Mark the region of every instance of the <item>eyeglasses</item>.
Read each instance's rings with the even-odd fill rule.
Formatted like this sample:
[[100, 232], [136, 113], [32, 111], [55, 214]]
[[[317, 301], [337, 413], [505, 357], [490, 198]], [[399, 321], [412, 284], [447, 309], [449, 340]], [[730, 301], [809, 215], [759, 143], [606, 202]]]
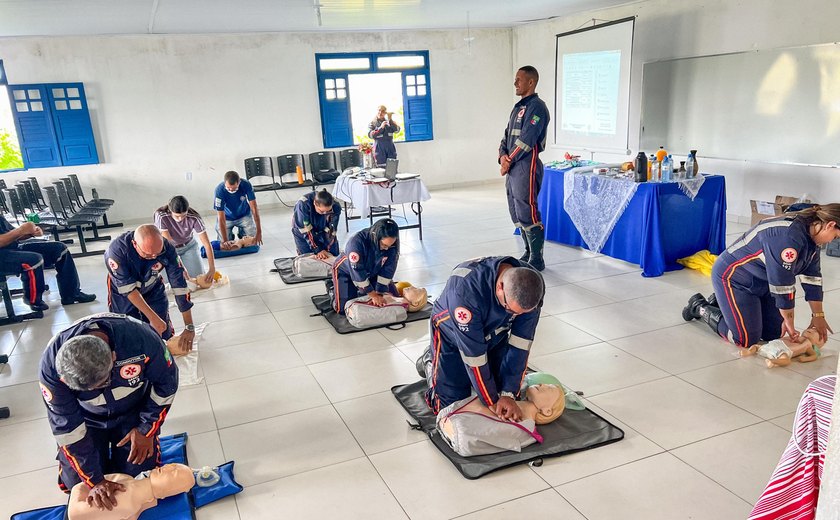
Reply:
[[521, 314], [514, 311], [511, 308], [507, 303], [506, 293], [505, 292], [503, 287], [502, 290], [502, 301], [500, 302], [505, 310], [515, 316], [517, 316]]

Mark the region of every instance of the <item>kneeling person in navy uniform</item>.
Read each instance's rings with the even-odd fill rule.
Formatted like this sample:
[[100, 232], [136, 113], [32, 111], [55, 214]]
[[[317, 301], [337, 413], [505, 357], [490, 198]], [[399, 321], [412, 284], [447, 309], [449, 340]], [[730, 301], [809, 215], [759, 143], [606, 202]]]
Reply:
[[124, 233], [112, 241], [105, 254], [105, 260], [108, 271], [109, 311], [128, 315], [148, 323], [164, 339], [169, 339], [174, 332], [169, 315], [169, 305], [161, 272], [165, 269], [178, 307], [182, 314], [186, 329], [180, 337], [180, 347], [185, 350], [191, 350], [195, 329], [191, 313], [193, 304], [190, 300], [184, 271], [173, 245], [168, 241], [164, 240], [159, 229], [153, 225], [147, 224], [139, 227], [133, 232]]
[[706, 300], [701, 293], [692, 296], [682, 314], [685, 320], [701, 319], [722, 337], [741, 347], [748, 348], [761, 340], [770, 341], [788, 334], [795, 342], [799, 336], [794, 323], [796, 282], [798, 277], [812, 314], [809, 327], [817, 330], [822, 340], [826, 340], [829, 332], [833, 332], [827, 322], [823, 308], [823, 292], [820, 262], [820, 247], [840, 237], [840, 204], [814, 205], [815, 206], [778, 217], [763, 220], [730, 245], [715, 261], [712, 271], [714, 299]]
[[341, 210], [341, 206], [326, 189], [306, 194], [295, 204], [292, 225], [292, 232], [296, 245], [298, 255], [309, 253], [314, 254], [319, 258], [324, 259], [329, 255], [338, 256], [339, 252], [339, 247], [337, 239], [337, 231]]
[[344, 314], [346, 304], [350, 300], [363, 295], [370, 296], [372, 303], [379, 306], [385, 305], [384, 292], [399, 296], [392, 280], [397, 268], [399, 256], [399, 228], [396, 222], [391, 219], [383, 219], [374, 223], [370, 228], [361, 230], [348, 240], [344, 251], [333, 263], [333, 288], [334, 292], [333, 309], [340, 314]]
[[178, 370], [162, 340], [149, 325], [125, 315], [102, 313], [78, 321], [58, 334], [45, 349], [40, 361], [40, 386], [51, 428], [58, 445], [59, 487], [67, 493], [81, 481], [88, 487], [95, 507], [113, 508], [115, 492], [123, 489], [122, 485], [105, 479], [105, 473], [125, 473], [133, 476], [160, 465], [159, 433], [178, 388]]
[[453, 271], [440, 297], [435, 301], [430, 322], [431, 345], [418, 361], [418, 372], [427, 379], [426, 402], [435, 414], [450, 404], [470, 396], [473, 391], [499, 418], [521, 420], [521, 412], [515, 402], [526, 370], [530, 349], [539, 319], [544, 293], [544, 282], [540, 273], [524, 262], [510, 257], [485, 257], [461, 263]]
[[95, 295], [81, 292], [79, 279], [73, 258], [64, 243], [53, 241], [43, 241], [21, 242], [27, 239], [44, 235], [42, 229], [31, 222], [27, 222], [17, 228], [13, 227], [4, 217], [0, 215], [0, 267], [6, 273], [20, 273], [25, 301], [33, 311], [43, 311], [49, 308], [42, 298], [45, 289], [44, 272], [45, 266], [54, 266], [62, 305], [91, 302], [97, 299]]

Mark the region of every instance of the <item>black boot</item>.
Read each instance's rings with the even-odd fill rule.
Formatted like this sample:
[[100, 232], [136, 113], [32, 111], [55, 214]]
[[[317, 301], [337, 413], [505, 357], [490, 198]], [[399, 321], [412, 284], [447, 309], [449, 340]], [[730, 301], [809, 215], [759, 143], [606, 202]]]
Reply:
[[77, 303], [88, 303], [93, 301], [97, 298], [95, 294], [88, 294], [81, 291], [71, 298], [61, 298], [62, 305], [71, 305]]
[[416, 361], [415, 365], [417, 372], [420, 377], [424, 379], [428, 379], [428, 377], [431, 373], [432, 358], [432, 354], [431, 347], [427, 347], [427, 349], [423, 353]]
[[530, 243], [526, 233], [524, 229], [520, 229], [520, 235], [522, 239], [525, 244], [525, 250], [523, 255], [518, 259], [523, 262], [528, 262], [530, 255]]
[[718, 304], [716, 295], [713, 291], [707, 299], [709, 305], [716, 307], [720, 307]]
[[705, 323], [717, 334], [719, 334], [718, 325], [723, 318], [721, 310], [717, 307], [706, 304], [701, 306], [699, 310], [700, 318]]
[[700, 318], [700, 307], [704, 305], [709, 305], [709, 303], [701, 293], [697, 293], [690, 297], [687, 305], [682, 311], [682, 316], [685, 321], [690, 321]]
[[527, 238], [530, 245], [530, 256], [528, 262], [533, 268], [539, 271], [543, 271], [545, 269], [545, 265], [543, 257], [544, 235], [544, 229], [538, 225], [531, 228], [527, 231]]

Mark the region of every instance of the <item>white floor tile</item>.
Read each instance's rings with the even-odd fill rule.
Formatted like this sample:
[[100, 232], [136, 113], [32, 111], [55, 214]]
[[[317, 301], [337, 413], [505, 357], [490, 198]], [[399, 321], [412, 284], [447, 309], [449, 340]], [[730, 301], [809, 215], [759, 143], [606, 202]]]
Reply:
[[217, 430], [217, 426], [206, 386], [202, 384], [180, 389], [176, 394], [176, 397], [162, 428], [162, 434], [168, 435], [186, 432], [191, 435]]
[[513, 518], [547, 518], [549, 515], [554, 518], [566, 520], [587, 520], [577, 511], [558, 493], [554, 490], [546, 490], [520, 498], [473, 513], [458, 517], [458, 520], [509, 520]]
[[200, 348], [203, 352], [209, 349], [222, 348], [262, 340], [270, 340], [283, 335], [283, 331], [272, 314], [258, 314], [256, 315], [224, 320], [214, 319], [210, 321], [203, 334], [200, 343]]
[[591, 399], [595, 404], [660, 446], [670, 449], [759, 422], [759, 418], [742, 410], [679, 379], [671, 377], [596, 396]]
[[780, 417], [768, 421], [791, 433], [795, 417], [795, 411], [794, 413], [786, 414]]
[[46, 407], [37, 381], [15, 385], [0, 387], [0, 407], [8, 407], [11, 413], [10, 417], [0, 421], [0, 426], [6, 426], [15, 423], [29, 421], [46, 417]]
[[363, 452], [331, 405], [311, 409], [219, 430], [222, 447], [227, 458], [236, 461], [236, 473], [238, 482], [247, 487], [318, 468], [328, 466], [363, 456]]
[[261, 293], [261, 296], [269, 310], [275, 312], [308, 306], [312, 309], [312, 313], [317, 312], [310, 298], [315, 295], [326, 294], [326, 288], [322, 285], [306, 286], [294, 286], [281, 290]]
[[388, 450], [428, 439], [427, 434], [410, 428], [408, 422], [413, 420], [404, 410], [390, 390], [383, 392], [359, 398], [336, 403], [335, 408], [367, 455]]
[[429, 442], [421, 442], [373, 455], [369, 458], [394, 495], [412, 520], [445, 519], [472, 512], [545, 489], [548, 485], [526, 466], [520, 466], [486, 475], [478, 480], [468, 480], [462, 477], [451, 463]]
[[56, 467], [54, 475], [57, 478], [57, 463], [55, 459], [57, 452], [55, 439], [52, 434], [47, 419], [45, 418], [0, 427], [0, 461], [4, 461], [0, 468], [0, 478], [50, 467]]
[[[193, 317], [196, 323], [207, 322], [216, 322], [222, 320], [230, 320], [268, 313], [269, 311], [259, 294], [239, 297], [197, 303], [192, 310]], [[176, 309], [171, 312], [174, 321], [176, 321], [176, 315], [180, 320], [180, 314]]]
[[789, 432], [770, 423], [764, 422], [685, 446], [672, 451], [674, 455], [718, 483], [750, 504], [754, 504], [759, 498], [783, 453], [790, 437]]
[[415, 365], [410, 361], [396, 348], [373, 352], [310, 365], [309, 368], [329, 399], [334, 403], [385, 391], [396, 385], [411, 383], [418, 379]]
[[214, 384], [207, 385], [217, 424], [220, 429], [328, 404], [328, 400], [306, 366]]
[[674, 287], [656, 278], [647, 278], [640, 276], [638, 272], [629, 273], [576, 282], [578, 286], [607, 297], [615, 301], [621, 301], [659, 294], [673, 291]]
[[425, 341], [428, 342], [430, 337], [429, 320], [420, 320], [408, 323], [405, 327], [397, 330], [391, 330], [387, 328], [376, 329], [395, 346], [402, 346]]
[[538, 356], [549, 354], [582, 346], [594, 344], [601, 341], [597, 338], [584, 332], [554, 316], [544, 316], [540, 318], [530, 353], [531, 358]]
[[[293, 345], [305, 363], [310, 364], [381, 350], [385, 350], [393, 347], [389, 340], [376, 330], [365, 331], [342, 335], [330, 328], [328, 329], [293, 335], [289, 337]], [[320, 319], [326, 321], [321, 317], [317, 317]]]
[[[751, 509], [750, 505], [668, 453], [664, 453], [561, 486], [557, 491], [589, 520], [611, 520], [619, 518], [654, 520], [672, 520], [678, 518], [700, 520], [712, 520], [746, 518]], [[605, 497], [604, 490], [609, 490], [609, 498]]]
[[8, 363], [0, 366], [0, 387], [21, 384], [39, 380], [39, 369], [41, 352], [26, 352], [19, 354], [13, 354], [9, 356]]
[[236, 499], [242, 520], [275, 520], [279, 511], [284, 518], [321, 520], [327, 518], [371, 520], [376, 519], [389, 520], [408, 519], [369, 461], [361, 458], [306, 472], [246, 488]]
[[235, 496], [231, 496], [207, 505], [195, 510], [196, 520], [239, 520], [240, 516], [237, 507]]
[[795, 411], [800, 398], [806, 387], [812, 380], [807, 377], [787, 370], [769, 369], [762, 363], [749, 362], [756, 360], [746, 359], [740, 359], [679, 375], [681, 378], [747, 411], [764, 419], [771, 419]]
[[542, 356], [531, 357], [528, 364], [534, 369], [552, 374], [559, 379], [563, 384], [576, 391], [583, 391], [585, 396], [591, 396], [668, 376], [669, 374], [606, 343], [586, 346]]
[[542, 309], [544, 313], [552, 315], [557, 315], [573, 311], [595, 307], [604, 306], [614, 302], [606, 297], [572, 284], [567, 284], [551, 287], [547, 287], [544, 298], [544, 303]]
[[207, 385], [301, 366], [304, 364], [294, 348], [285, 336], [280, 336], [271, 339], [267, 339], [228, 347], [204, 350], [200, 351], [200, 361]]
[[320, 316], [311, 316], [317, 312], [310, 301], [309, 305], [281, 311], [274, 312], [273, 315], [285, 334], [290, 336], [296, 334], [332, 328], [329, 322]]
[[[0, 479], [0, 518], [10, 518], [13, 514], [40, 508], [62, 505], [67, 503], [67, 495], [60, 491], [57, 484], [58, 470], [57, 462], [53, 461], [56, 466]], [[3, 460], [5, 465], [8, 460]], [[4, 442], [8, 442], [4, 436]]]

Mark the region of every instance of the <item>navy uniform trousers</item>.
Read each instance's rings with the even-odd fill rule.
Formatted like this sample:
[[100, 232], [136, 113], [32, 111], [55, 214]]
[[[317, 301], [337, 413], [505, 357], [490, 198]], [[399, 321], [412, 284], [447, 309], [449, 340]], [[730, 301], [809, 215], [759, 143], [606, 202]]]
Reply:
[[54, 266], [57, 272], [56, 276], [61, 297], [70, 299], [80, 291], [80, 284], [74, 261], [66, 246], [59, 242], [49, 241], [45, 242], [33, 241], [6, 248], [0, 249], [0, 269], [5, 273], [20, 273], [26, 303], [32, 304], [42, 301], [42, 295], [45, 289], [44, 274], [44, 268]]

